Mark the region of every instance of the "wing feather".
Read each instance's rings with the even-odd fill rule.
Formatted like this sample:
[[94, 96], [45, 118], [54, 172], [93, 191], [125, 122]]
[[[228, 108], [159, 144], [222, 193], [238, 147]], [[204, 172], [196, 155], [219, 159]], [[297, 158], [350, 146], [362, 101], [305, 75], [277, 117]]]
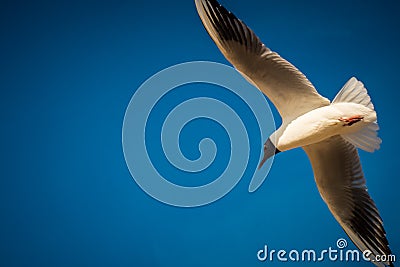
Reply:
[[293, 65], [265, 46], [249, 27], [232, 13], [227, 10], [215, 0], [195, 0], [196, 7], [204, 26], [211, 37], [223, 54], [234, 66], [242, 75], [266, 95], [273, 103], [277, 108], [280, 114], [284, 119], [297, 117], [309, 111], [322, 106], [329, 105], [329, 100], [319, 95], [315, 88], [307, 78]]
[[[372, 260], [378, 255], [391, 255], [391, 252], [381, 218], [378, 210], [374, 202], [369, 195], [360, 162], [357, 150], [354, 146], [339, 136], [335, 136], [321, 142], [303, 147], [309, 158], [313, 168], [315, 180], [319, 191], [322, 197], [335, 218], [343, 228], [350, 238], [361, 251], [370, 250], [372, 253]], [[375, 262], [376, 266], [392, 265], [391, 261], [383, 263]]]

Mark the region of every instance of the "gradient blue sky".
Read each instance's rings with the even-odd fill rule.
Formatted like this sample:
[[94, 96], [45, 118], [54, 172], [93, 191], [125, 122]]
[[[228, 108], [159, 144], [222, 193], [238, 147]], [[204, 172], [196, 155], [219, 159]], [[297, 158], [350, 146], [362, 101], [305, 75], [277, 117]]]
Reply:
[[[201, 208], [186, 209], [167, 206], [146, 195], [133, 181], [124, 161], [121, 143], [122, 121], [127, 104], [135, 91], [147, 78], [166, 67], [187, 61], [206, 60], [227, 63], [205, 31], [197, 15], [193, 1], [0, 1], [0, 66], [1, 112], [0, 245], [0, 266], [7, 266], [237, 266], [297, 266], [299, 263], [257, 262], [256, 252], [266, 244], [275, 249], [326, 249], [345, 235], [319, 196], [307, 157], [300, 148], [277, 156], [268, 178], [256, 193], [247, 193], [250, 176], [245, 176], [234, 190], [220, 201]], [[332, 99], [347, 79], [354, 75], [366, 84], [378, 113], [383, 148], [373, 154], [360, 152], [369, 191], [381, 212], [393, 252], [400, 258], [399, 171], [399, 91], [400, 77], [398, 70], [400, 39], [399, 4], [395, 1], [233, 1], [223, 0], [223, 4], [246, 22], [271, 49], [275, 50], [302, 70], [322, 94]], [[190, 133], [206, 127], [200, 122], [183, 137], [189, 139]], [[342, 266], [340, 262], [325, 262], [324, 266]], [[182, 148], [189, 156], [194, 150], [190, 146]], [[227, 161], [216, 163], [216, 173]], [[223, 151], [227, 141], [222, 140], [218, 147]], [[368, 263], [353, 263], [354, 266], [373, 266]], [[225, 137], [216, 130], [217, 139]]]

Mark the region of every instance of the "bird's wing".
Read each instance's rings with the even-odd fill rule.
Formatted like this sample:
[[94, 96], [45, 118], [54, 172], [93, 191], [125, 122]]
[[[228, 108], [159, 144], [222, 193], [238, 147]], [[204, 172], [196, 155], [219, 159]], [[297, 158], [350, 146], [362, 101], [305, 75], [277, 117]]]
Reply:
[[196, 7], [203, 24], [211, 37], [223, 54], [243, 76], [260, 90], [271, 100], [278, 110], [283, 119], [288, 118], [295, 118], [309, 111], [322, 106], [329, 105], [329, 100], [319, 95], [315, 88], [307, 78], [293, 65], [265, 46], [249, 27], [235, 16], [235, 15], [228, 11], [215, 0], [195, 0]]
[[[334, 136], [321, 142], [303, 147], [309, 158], [313, 168], [316, 183], [321, 196], [336, 219], [350, 238], [361, 251], [370, 250], [372, 259], [378, 255], [392, 255], [390, 250], [381, 218], [375, 204], [368, 193], [357, 150], [353, 145], [349, 143], [339, 136]], [[373, 262], [378, 266], [385, 266], [383, 263]], [[384, 264], [391, 265], [390, 261]]]

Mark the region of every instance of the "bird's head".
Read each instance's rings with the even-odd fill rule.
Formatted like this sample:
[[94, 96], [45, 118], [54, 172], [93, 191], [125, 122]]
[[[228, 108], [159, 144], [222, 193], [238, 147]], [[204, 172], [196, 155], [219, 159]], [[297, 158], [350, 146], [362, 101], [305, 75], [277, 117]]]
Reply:
[[[277, 148], [271, 140], [271, 139], [273, 136], [271, 134], [271, 137], [267, 139], [267, 140], [264, 145], [264, 154], [263, 158], [260, 163], [258, 168], [260, 169], [267, 160], [271, 157], [277, 154], [282, 151], [277, 149]], [[274, 139], [273, 137], [272, 141]]]

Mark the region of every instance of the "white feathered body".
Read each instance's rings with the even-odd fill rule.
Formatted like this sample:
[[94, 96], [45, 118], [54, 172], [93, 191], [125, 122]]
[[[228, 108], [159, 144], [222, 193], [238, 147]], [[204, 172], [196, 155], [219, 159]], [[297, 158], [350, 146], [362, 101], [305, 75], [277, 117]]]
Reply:
[[[316, 143], [335, 135], [345, 135], [355, 133], [377, 121], [377, 116], [375, 111], [363, 105], [354, 103], [333, 103], [331, 105], [315, 109], [291, 121], [283, 130], [281, 135], [276, 142], [276, 147], [281, 151], [283, 151]], [[356, 122], [350, 123], [345, 120], [351, 118], [360, 118]]]

